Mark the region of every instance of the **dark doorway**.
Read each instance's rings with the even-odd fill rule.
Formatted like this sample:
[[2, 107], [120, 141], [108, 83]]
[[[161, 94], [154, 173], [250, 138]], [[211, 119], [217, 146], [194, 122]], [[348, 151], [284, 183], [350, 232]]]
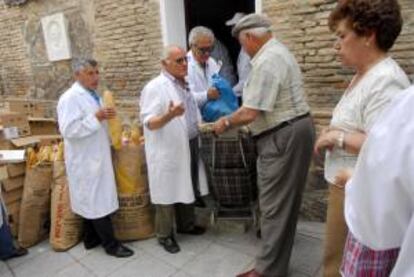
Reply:
[[228, 49], [234, 65], [240, 49], [240, 46], [237, 40], [231, 36], [231, 27], [225, 25], [225, 22], [233, 17], [236, 12], [251, 13], [255, 11], [255, 0], [185, 0], [186, 17], [187, 37], [189, 32], [193, 27], [201, 25], [212, 29], [215, 35]]

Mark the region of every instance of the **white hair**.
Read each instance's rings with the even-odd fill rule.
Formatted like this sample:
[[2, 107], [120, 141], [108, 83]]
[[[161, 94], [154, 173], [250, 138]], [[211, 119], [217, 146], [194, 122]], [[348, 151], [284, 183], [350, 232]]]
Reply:
[[269, 33], [271, 33], [272, 32], [270, 28], [264, 27], [255, 27], [257, 28], [246, 29], [241, 31], [241, 33], [248, 33], [256, 37], [260, 37], [259, 38], [263, 37]]
[[214, 43], [215, 38], [214, 34], [211, 29], [208, 28], [203, 26], [196, 26], [190, 31], [189, 36], [189, 44], [190, 46], [194, 45], [199, 38], [203, 37], [207, 37], [211, 39]]
[[160, 59], [163, 61], [163, 60], [167, 60], [173, 51], [178, 49], [183, 51], [185, 52], [180, 46], [174, 45], [168, 45], [163, 48]]

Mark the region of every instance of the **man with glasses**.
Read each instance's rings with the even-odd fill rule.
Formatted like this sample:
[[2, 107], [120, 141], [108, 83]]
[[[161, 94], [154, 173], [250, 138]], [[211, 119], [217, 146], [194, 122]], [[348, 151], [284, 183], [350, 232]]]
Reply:
[[194, 235], [202, 235], [206, 229], [195, 225], [193, 183], [200, 184], [203, 192], [207, 193], [207, 182], [204, 168], [198, 165], [198, 155], [194, 154], [198, 152], [198, 123], [201, 118], [197, 104], [187, 85], [185, 78], [187, 74], [187, 58], [184, 50], [176, 46], [169, 46], [164, 49], [161, 62], [162, 68], [161, 74], [147, 84], [141, 93], [140, 104], [141, 111], [140, 113], [141, 121], [144, 125], [145, 149], [148, 168], [149, 183], [151, 199], [156, 208], [156, 218], [155, 222], [158, 241], [168, 253], [176, 253], [181, 250], [175, 239], [174, 230], [174, 217], [176, 222], [177, 232]]
[[[218, 90], [212, 86], [212, 75], [219, 73], [221, 67], [211, 56], [215, 42], [215, 38], [213, 32], [208, 28], [201, 26], [197, 26], [192, 29], [189, 34], [189, 44], [191, 48], [187, 54], [188, 64], [188, 72], [187, 79], [190, 90], [195, 98], [199, 108], [201, 109], [208, 100], [218, 99], [220, 95]], [[204, 207], [206, 206], [201, 196], [199, 186], [194, 182], [194, 191], [196, 199], [195, 205], [198, 207]], [[198, 154], [198, 149], [194, 149]]]
[[213, 74], [219, 73], [221, 67], [211, 56], [215, 41], [214, 33], [208, 28], [201, 26], [197, 26], [192, 29], [189, 34], [189, 40], [190, 50], [187, 55], [188, 61], [188, 81], [190, 88], [190, 90], [193, 94], [200, 108], [209, 100], [213, 100], [219, 98], [219, 93], [217, 89], [212, 86], [211, 79]]

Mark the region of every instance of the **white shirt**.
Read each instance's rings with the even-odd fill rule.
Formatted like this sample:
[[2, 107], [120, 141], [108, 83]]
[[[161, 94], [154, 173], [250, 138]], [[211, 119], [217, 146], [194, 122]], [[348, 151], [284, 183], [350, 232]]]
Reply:
[[352, 178], [346, 186], [345, 203], [345, 218], [350, 231], [361, 243], [375, 250], [383, 250], [402, 247], [395, 267], [391, 276], [400, 277], [409, 277], [414, 276], [414, 265], [412, 258], [414, 251], [414, 123], [414, 86], [403, 93], [396, 97], [390, 105], [378, 119], [377, 123], [373, 126], [362, 149]]
[[[410, 83], [408, 78], [405, 73], [400, 67], [392, 58], [388, 57], [381, 61], [370, 69], [363, 77], [353, 88], [347, 89], [334, 110], [330, 126], [338, 128], [348, 132], [361, 131], [368, 133], [378, 116], [394, 96], [402, 90], [408, 87]], [[332, 151], [327, 151], [325, 162], [325, 178], [329, 183], [333, 184], [338, 171], [342, 168], [353, 168], [357, 160], [357, 155], [348, 153], [335, 147]]]
[[230, 56], [228, 51], [226, 47], [222, 42], [217, 39], [216, 38], [213, 50], [211, 53], [211, 57], [220, 64], [221, 62], [221, 68], [219, 72], [221, 76], [227, 80], [230, 84], [232, 87], [236, 82], [236, 76], [234, 71], [234, 67]]

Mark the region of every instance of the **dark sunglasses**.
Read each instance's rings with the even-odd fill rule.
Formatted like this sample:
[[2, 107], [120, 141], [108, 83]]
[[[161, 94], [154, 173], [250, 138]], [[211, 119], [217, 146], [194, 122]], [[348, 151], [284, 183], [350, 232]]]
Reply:
[[205, 47], [198, 47], [194, 45], [194, 46], [199, 53], [205, 55], [203, 54], [211, 53], [213, 51], [214, 47], [215, 46]]
[[179, 58], [178, 58], [175, 60], [174, 60], [176, 63], [181, 65], [188, 62], [188, 60], [186, 56], [183, 57]]

